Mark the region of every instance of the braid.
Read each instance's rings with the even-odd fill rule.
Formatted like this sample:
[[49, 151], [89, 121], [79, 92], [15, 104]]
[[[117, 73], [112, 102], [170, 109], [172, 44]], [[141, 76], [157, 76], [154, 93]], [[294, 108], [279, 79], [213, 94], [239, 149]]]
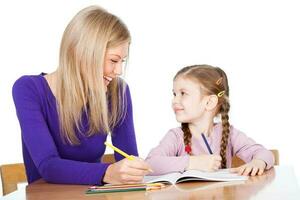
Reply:
[[229, 118], [228, 114], [230, 107], [230, 105], [228, 101], [225, 101], [221, 106], [220, 110], [222, 122], [222, 134], [221, 147], [220, 154], [222, 159], [221, 166], [222, 168], [226, 168], [226, 161], [227, 163], [226, 154], [226, 149], [227, 147], [230, 130]]
[[[185, 147], [188, 147], [191, 148], [191, 140], [192, 135], [188, 126], [188, 123], [182, 123], [181, 126], [182, 130], [184, 133], [184, 141]], [[185, 149], [185, 150], [190, 156], [192, 153], [191, 149], [189, 150], [186, 148]]]

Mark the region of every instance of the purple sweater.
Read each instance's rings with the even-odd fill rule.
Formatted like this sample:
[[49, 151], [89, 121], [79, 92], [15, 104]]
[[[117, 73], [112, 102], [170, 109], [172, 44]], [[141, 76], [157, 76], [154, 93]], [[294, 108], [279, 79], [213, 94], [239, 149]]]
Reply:
[[[105, 147], [104, 143], [107, 137], [106, 133], [99, 133], [93, 136], [89, 137], [76, 133], [80, 141], [80, 145], [71, 145], [62, 141], [59, 129], [58, 113], [56, 107], [56, 100], [43, 74], [39, 75], [23, 76], [16, 81], [13, 87], [13, 97], [22, 133], [22, 143], [23, 157], [27, 175], [28, 183], [31, 183], [36, 180], [42, 178], [48, 182], [54, 183], [71, 184], [86, 184], [90, 185], [97, 184], [101, 184], [107, 168], [110, 164], [101, 163], [100, 160], [105, 151]], [[127, 110], [124, 120], [112, 130], [112, 143], [129, 154], [137, 156], [138, 154], [133, 122], [131, 98], [129, 88], [126, 88]], [[82, 120], [83, 126], [83, 132], [88, 130], [88, 119], [83, 115]], [[115, 159], [118, 161], [124, 158], [120, 155], [115, 153]]]
[[[183, 172], [187, 168], [189, 161], [189, 155], [185, 151], [185, 147], [183, 137], [183, 132], [181, 128], [174, 128], [169, 131], [156, 148], [152, 149], [147, 158], [146, 157], [146, 162], [150, 165], [154, 172], [152, 175], [156, 175], [168, 173], [173, 172]], [[252, 139], [246, 136], [245, 134], [231, 126], [230, 131], [228, 142], [226, 155], [227, 163], [227, 168], [231, 168], [232, 157], [236, 155], [237, 156], [247, 163], [254, 159], [260, 159], [266, 162], [267, 166], [267, 169], [271, 168], [274, 164], [274, 157], [271, 151], [265, 149], [262, 145], [258, 144]], [[220, 155], [220, 147], [222, 135], [222, 124], [216, 124], [210, 137], [207, 138], [207, 140], [213, 153], [213, 154]], [[192, 144], [192, 151], [193, 155], [209, 154], [208, 150], [200, 134], [197, 138], [193, 136], [191, 140]]]

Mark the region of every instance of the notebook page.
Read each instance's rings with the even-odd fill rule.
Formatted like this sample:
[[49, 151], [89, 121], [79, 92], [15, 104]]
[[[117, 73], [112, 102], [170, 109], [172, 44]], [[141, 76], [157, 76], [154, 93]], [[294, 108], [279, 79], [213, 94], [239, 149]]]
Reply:
[[241, 176], [235, 173], [230, 173], [228, 169], [224, 169], [226, 170], [219, 170], [215, 172], [205, 172], [197, 170], [189, 170], [184, 172], [181, 176], [181, 178], [188, 177], [192, 177], [199, 178], [204, 180], [213, 181], [239, 181], [246, 180], [249, 178], [246, 176]]
[[167, 174], [159, 176], [146, 176], [145, 175], [144, 180], [143, 182], [147, 183], [164, 182], [168, 182], [175, 185], [176, 181], [181, 174], [179, 173], [170, 173], [168, 174]]

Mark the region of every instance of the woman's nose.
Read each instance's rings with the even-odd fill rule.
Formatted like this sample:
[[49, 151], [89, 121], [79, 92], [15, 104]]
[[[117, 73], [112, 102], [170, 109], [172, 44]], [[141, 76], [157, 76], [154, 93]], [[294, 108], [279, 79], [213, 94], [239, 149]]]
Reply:
[[114, 71], [113, 71], [115, 75], [119, 76], [123, 75], [122, 74], [123, 69], [122, 71], [123, 66], [122, 68], [123, 63], [121, 62], [119, 63], [115, 66]]

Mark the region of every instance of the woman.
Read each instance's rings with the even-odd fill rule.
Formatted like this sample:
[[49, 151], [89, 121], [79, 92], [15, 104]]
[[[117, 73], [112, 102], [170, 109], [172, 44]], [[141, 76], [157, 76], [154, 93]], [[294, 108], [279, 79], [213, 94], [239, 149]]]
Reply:
[[133, 123], [131, 99], [129, 89], [125, 82], [119, 77], [122, 73], [122, 65], [128, 55], [128, 50], [130, 42], [130, 35], [128, 29], [119, 18], [97, 6], [91, 6], [82, 10], [71, 20], [66, 29], [63, 36], [60, 49], [59, 65], [56, 71], [50, 74], [23, 76], [16, 81], [13, 87], [13, 97], [22, 132], [23, 156], [29, 183], [41, 178], [51, 183], [80, 184], [127, 183], [133, 183], [142, 181], [144, 175], [148, 173], [149, 167], [142, 159], [136, 158], [132, 160], [124, 159], [121, 155], [115, 154], [116, 163], [112, 164], [101, 163], [100, 159], [106, 150], [104, 144], [108, 133], [112, 133], [112, 143], [129, 154], [137, 156], [138, 154]]

